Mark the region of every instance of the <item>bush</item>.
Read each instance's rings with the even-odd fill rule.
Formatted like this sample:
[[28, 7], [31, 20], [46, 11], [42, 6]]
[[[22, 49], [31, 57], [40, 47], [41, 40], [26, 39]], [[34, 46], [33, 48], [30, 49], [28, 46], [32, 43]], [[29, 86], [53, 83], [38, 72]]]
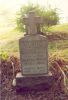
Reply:
[[26, 31], [24, 30], [23, 17], [30, 11], [35, 11], [35, 13], [39, 16], [43, 17], [45, 20], [45, 24], [44, 29], [46, 30], [49, 26], [56, 25], [59, 21], [59, 17], [57, 11], [57, 10], [55, 7], [54, 9], [50, 8], [46, 9], [42, 8], [38, 5], [35, 5], [35, 6], [31, 4], [27, 5], [29, 6], [25, 6], [21, 7], [20, 11], [17, 13], [17, 20], [16, 18], [17, 25], [17, 29], [19, 29], [21, 31]]

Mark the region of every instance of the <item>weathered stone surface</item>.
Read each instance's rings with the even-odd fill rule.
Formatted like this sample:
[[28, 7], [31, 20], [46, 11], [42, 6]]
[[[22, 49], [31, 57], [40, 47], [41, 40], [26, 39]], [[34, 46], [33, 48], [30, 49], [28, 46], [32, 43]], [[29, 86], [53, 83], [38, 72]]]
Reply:
[[[21, 88], [24, 90], [33, 90], [31, 89], [38, 90], [44, 90], [50, 88], [54, 80], [53, 76], [48, 74], [48, 44], [46, 36], [44, 36], [36, 33], [38, 33], [38, 27], [40, 28], [39, 26], [43, 23], [43, 19], [39, 17], [36, 17], [34, 12], [30, 12], [27, 17], [28, 18], [24, 18], [24, 22], [26, 26], [27, 35], [22, 38], [19, 40], [20, 56], [21, 65], [22, 71], [21, 69], [22, 75], [19, 74], [20, 76], [17, 75], [16, 78], [16, 89]], [[40, 32], [40, 29], [39, 30]]]
[[23, 18], [23, 21], [26, 26], [27, 35], [28, 34], [37, 34], [38, 28], [39, 25], [44, 23], [44, 22], [43, 18], [42, 18], [38, 16], [36, 16], [35, 12], [32, 12], [30, 11], [27, 16], [28, 17]]
[[39, 34], [35, 35], [28, 35], [20, 39], [19, 43], [20, 47], [20, 56], [22, 71], [23, 75], [40, 74], [44, 74], [48, 73], [48, 49], [47, 51], [48, 45], [47, 38], [45, 36], [41, 35], [37, 35]]
[[45, 75], [38, 76], [40, 75], [38, 75], [34, 76], [36, 75], [32, 76], [24, 76], [16, 77], [16, 85], [17, 89], [22, 89], [22, 91], [27, 90], [25, 91], [30, 90], [45, 90], [51, 88], [52, 84], [53, 86], [54, 81], [55, 81], [53, 76], [51, 75], [47, 75], [49, 74]]

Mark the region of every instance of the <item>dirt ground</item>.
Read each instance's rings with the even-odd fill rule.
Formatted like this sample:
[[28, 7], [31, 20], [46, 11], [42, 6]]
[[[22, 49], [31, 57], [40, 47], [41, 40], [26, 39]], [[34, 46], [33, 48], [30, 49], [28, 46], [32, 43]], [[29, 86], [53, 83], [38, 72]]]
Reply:
[[[1, 60], [0, 65], [0, 71], [1, 69], [0, 74], [0, 79], [1, 77], [0, 86], [0, 93], [1, 95], [0, 100], [68, 100], [68, 91], [65, 93], [63, 90], [62, 92], [58, 85], [56, 86], [58, 87], [53, 86], [52, 89], [47, 90], [43, 91], [33, 91], [35, 90], [26, 92], [21, 93], [21, 94], [16, 92], [16, 90], [12, 85], [12, 81], [16, 74], [16, 73], [20, 71], [20, 68], [19, 59], [15, 57], [10, 57], [10, 59], [8, 60]], [[63, 65], [66, 64], [61, 62], [62, 66]], [[13, 69], [13, 65], [14, 63], [14, 71]], [[52, 63], [53, 65], [55, 64], [53, 63]], [[50, 59], [51, 61], [51, 58]], [[13, 64], [12, 63], [13, 61]], [[59, 64], [60, 66], [60, 63]]]

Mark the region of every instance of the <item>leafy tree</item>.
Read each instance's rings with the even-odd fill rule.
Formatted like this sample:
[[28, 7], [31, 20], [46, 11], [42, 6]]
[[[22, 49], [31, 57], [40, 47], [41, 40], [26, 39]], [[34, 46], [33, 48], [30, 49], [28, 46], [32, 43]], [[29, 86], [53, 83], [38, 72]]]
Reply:
[[59, 21], [59, 17], [56, 9], [50, 9], [52, 8], [46, 9], [42, 8], [38, 5], [35, 5], [35, 6], [31, 4], [27, 5], [29, 6], [25, 6], [21, 7], [21, 8], [18, 14], [17, 15], [17, 19], [16, 20], [17, 24], [17, 28], [21, 31], [25, 31], [24, 30], [23, 17], [30, 11], [35, 11], [36, 15], [43, 17], [45, 20], [44, 30], [45, 29], [49, 27], [49, 26], [56, 25]]

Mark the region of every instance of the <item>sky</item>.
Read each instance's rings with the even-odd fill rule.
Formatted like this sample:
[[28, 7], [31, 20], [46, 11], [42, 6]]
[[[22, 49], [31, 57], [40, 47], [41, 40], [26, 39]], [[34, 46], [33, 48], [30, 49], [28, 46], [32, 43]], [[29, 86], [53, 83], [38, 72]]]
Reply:
[[0, 16], [3, 12], [4, 10], [4, 13], [9, 12], [11, 16], [12, 13], [12, 15], [16, 13], [21, 7], [21, 6], [26, 5], [29, 3], [38, 4], [41, 6], [46, 7], [47, 9], [48, 5], [51, 5], [52, 8], [58, 8], [58, 12], [61, 18], [61, 23], [68, 23], [68, 10], [67, 12], [68, 8], [68, 0], [0, 0]]

